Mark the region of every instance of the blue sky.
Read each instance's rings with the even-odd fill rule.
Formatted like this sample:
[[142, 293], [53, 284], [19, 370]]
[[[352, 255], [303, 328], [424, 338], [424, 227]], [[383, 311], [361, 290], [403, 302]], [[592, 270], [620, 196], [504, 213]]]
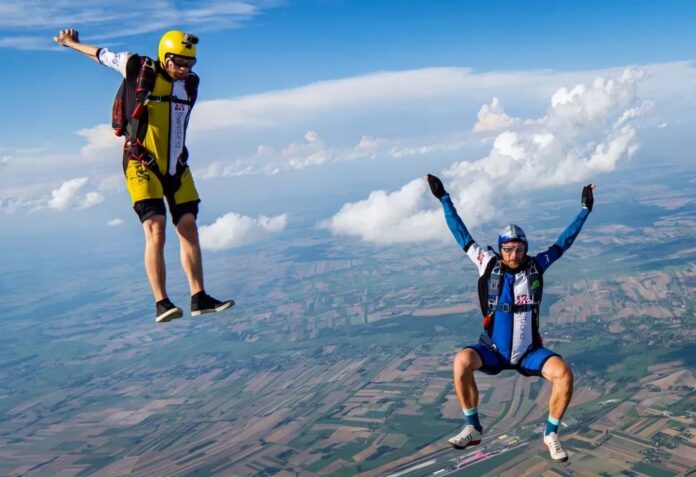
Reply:
[[[534, 191], [600, 179], [603, 174], [649, 158], [648, 151], [665, 151], [668, 160], [681, 161], [674, 139], [688, 137], [696, 94], [694, 59], [696, 4], [690, 2], [363, 1], [153, 2], [126, 2], [114, 13], [111, 2], [40, 1], [0, 5], [0, 44], [5, 60], [3, 83], [9, 85], [0, 135], [0, 226], [15, 236], [43, 236], [59, 223], [109, 232], [122, 227], [139, 234], [120, 176], [118, 143], [108, 130], [110, 103], [120, 78], [113, 72], [52, 43], [51, 39], [63, 26], [80, 29], [82, 42], [153, 55], [160, 35], [170, 27], [200, 34], [198, 71], [202, 78], [200, 102], [193, 115], [189, 137], [193, 170], [204, 201], [201, 220], [208, 249], [226, 250], [260, 237], [277, 235], [304, 210], [303, 201], [322, 199], [336, 208], [316, 222], [332, 233], [379, 243], [391, 243], [399, 237], [426, 241], [434, 236], [418, 232], [432, 222], [434, 233], [443, 228], [421, 184], [412, 181], [426, 172], [443, 173], [466, 218], [474, 224], [494, 218], [501, 200], [530, 192], [526, 185], [506, 187], [520, 177], [534, 176]], [[134, 26], [131, 16], [138, 8], [148, 8]]]

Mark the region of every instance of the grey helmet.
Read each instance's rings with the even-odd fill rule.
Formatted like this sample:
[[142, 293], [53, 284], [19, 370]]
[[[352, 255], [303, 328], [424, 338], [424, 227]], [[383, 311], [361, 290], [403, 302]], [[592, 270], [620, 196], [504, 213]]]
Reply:
[[525, 232], [518, 226], [513, 224], [509, 224], [500, 232], [498, 242], [498, 250], [500, 250], [503, 244], [510, 242], [520, 242], [524, 243], [525, 249], [525, 255], [528, 250], [528, 243]]

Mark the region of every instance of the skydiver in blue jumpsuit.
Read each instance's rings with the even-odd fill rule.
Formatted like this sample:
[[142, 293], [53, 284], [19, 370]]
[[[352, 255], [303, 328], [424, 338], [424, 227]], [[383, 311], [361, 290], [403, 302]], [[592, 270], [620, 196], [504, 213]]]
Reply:
[[442, 203], [447, 224], [458, 244], [477, 267], [479, 274], [479, 296], [484, 317], [484, 331], [478, 343], [460, 350], [454, 358], [454, 387], [467, 421], [462, 431], [448, 441], [456, 449], [480, 444], [483, 431], [478, 414], [478, 391], [474, 377], [475, 370], [494, 375], [506, 369], [513, 369], [526, 376], [542, 376], [552, 384], [548, 419], [543, 439], [553, 461], [562, 462], [568, 458], [558, 439], [559, 423], [571, 400], [573, 387], [573, 375], [569, 366], [561, 356], [543, 347], [538, 330], [539, 308], [543, 286], [543, 274], [573, 243], [593, 207], [593, 183], [583, 187], [581, 199], [581, 210], [574, 220], [548, 249], [533, 256], [528, 255], [528, 243], [524, 230], [511, 223], [501, 231], [498, 241], [498, 251], [482, 248], [474, 241], [458, 214], [440, 179], [427, 174], [426, 179], [434, 196]]

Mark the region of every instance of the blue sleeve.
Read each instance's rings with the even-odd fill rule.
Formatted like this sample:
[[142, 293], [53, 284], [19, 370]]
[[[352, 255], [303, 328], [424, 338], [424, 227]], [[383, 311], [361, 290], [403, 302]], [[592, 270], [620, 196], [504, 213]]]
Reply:
[[561, 257], [571, 246], [581, 230], [590, 212], [587, 208], [583, 208], [573, 221], [564, 231], [559, 237], [555, 243], [544, 252], [540, 253], [535, 256], [535, 260], [542, 269], [542, 273], [553, 263]]
[[444, 211], [446, 222], [457, 243], [466, 251], [468, 248], [474, 241], [463, 222], [457, 213], [456, 209], [453, 204], [449, 195], [450, 194], [444, 194], [441, 199]]
[[590, 212], [587, 208], [583, 208], [573, 221], [557, 239], [556, 244], [561, 250], [563, 252], [569, 249], [581, 230]]

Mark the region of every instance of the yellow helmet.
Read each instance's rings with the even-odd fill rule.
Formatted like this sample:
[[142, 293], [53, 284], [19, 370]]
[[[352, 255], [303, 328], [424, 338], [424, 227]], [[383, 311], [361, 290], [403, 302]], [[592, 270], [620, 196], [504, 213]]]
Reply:
[[163, 35], [159, 43], [158, 58], [163, 65], [166, 61], [166, 55], [171, 54], [184, 57], [195, 58], [196, 56], [196, 46], [199, 40], [197, 36], [180, 31], [172, 30]]

